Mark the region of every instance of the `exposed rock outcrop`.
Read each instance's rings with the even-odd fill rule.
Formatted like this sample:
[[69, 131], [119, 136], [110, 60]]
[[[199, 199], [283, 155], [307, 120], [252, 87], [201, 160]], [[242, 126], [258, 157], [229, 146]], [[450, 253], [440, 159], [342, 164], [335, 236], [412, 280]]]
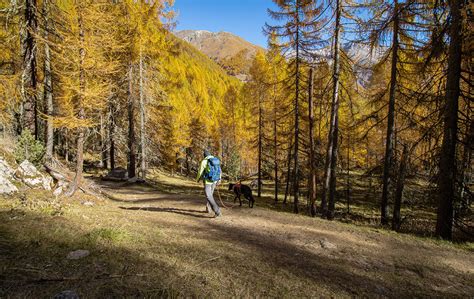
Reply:
[[53, 179], [49, 176], [43, 175], [32, 163], [25, 159], [19, 166], [14, 175], [15, 178], [32, 188], [42, 188], [46, 190], [51, 190], [52, 182], [53, 184]]
[[7, 161], [0, 157], [0, 194], [11, 194], [17, 192], [18, 192], [18, 188], [12, 183], [13, 179], [13, 174], [14, 172], [10, 165], [9, 165]]

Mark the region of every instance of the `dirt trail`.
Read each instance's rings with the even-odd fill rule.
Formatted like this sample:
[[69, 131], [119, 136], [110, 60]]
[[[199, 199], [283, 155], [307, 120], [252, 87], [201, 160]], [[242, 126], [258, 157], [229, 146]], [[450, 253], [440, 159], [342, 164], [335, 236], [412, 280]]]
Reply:
[[[27, 191], [22, 198], [0, 199], [0, 297], [25, 298], [50, 298], [63, 290], [73, 290], [83, 298], [140, 297], [254, 298], [259, 297], [297, 298], [304, 297], [387, 297], [396, 298], [419, 297], [474, 297], [474, 255], [467, 248], [440, 241], [393, 233], [384, 229], [363, 227], [283, 212], [271, 207], [270, 202], [257, 199], [255, 208], [250, 209], [246, 204], [223, 210], [223, 217], [215, 218], [205, 212], [205, 202], [202, 187], [186, 179], [163, 176], [151, 185], [98, 182], [113, 199], [101, 199], [79, 194], [72, 198], [63, 198], [52, 204], [49, 192]], [[78, 260], [67, 260], [68, 253], [79, 249], [88, 250], [91, 255]], [[232, 195], [222, 187], [220, 191], [224, 201], [232, 206]]]
[[[470, 252], [443, 243], [397, 234], [383, 230], [359, 227], [298, 215], [277, 212], [257, 206], [252, 210], [244, 203], [243, 207], [236, 206], [230, 209], [223, 209], [223, 217], [216, 219], [205, 212], [204, 196], [197, 185], [191, 185], [180, 194], [165, 194], [149, 186], [139, 185], [125, 185], [119, 186], [115, 183], [104, 183], [103, 187], [114, 196], [114, 205], [132, 219], [140, 219], [143, 225], [151, 224], [160, 228], [166, 237], [166, 242], [188, 247], [174, 264], [187, 263], [197, 275], [216, 278], [222, 295], [297, 296], [343, 295], [347, 296], [360, 295], [397, 297], [420, 296], [453, 296], [474, 297], [474, 255]], [[224, 200], [230, 197], [226, 190], [220, 189]], [[191, 287], [198, 282], [186, 281]], [[226, 205], [232, 205], [231, 201], [226, 201]]]

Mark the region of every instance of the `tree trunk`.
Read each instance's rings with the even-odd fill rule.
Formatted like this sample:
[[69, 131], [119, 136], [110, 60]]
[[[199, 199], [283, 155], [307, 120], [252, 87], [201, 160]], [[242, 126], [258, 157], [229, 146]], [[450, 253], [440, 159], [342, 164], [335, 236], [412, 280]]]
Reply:
[[258, 170], [257, 189], [257, 197], [261, 198], [261, 175], [262, 155], [262, 144], [263, 124], [263, 118], [262, 99], [262, 92], [259, 96], [258, 109], [259, 118], [258, 123], [259, 128], [258, 129]]
[[392, 230], [398, 231], [400, 229], [401, 221], [401, 217], [400, 213], [403, 194], [405, 175], [408, 156], [408, 148], [406, 144], [403, 144], [403, 151], [400, 163], [395, 196], [395, 201], [392, 222]]
[[106, 124], [104, 124], [104, 117], [102, 113], [101, 112], [100, 119], [100, 131], [101, 139], [100, 137], [101, 147], [100, 145], [101, 151], [101, 160], [100, 167], [107, 170], [108, 164], [107, 149]]
[[277, 137], [277, 107], [276, 96], [277, 98], [276, 89], [276, 83], [274, 86], [273, 111], [273, 136], [274, 158], [274, 202], [278, 202], [279, 185], [278, 174], [278, 158]]
[[450, 38], [450, 43], [448, 53], [448, 68], [447, 72], [444, 114], [444, 126], [443, 139], [439, 163], [438, 192], [439, 200], [438, 205], [436, 231], [436, 235], [445, 239], [452, 239], [453, 214], [454, 210], [453, 205], [455, 193], [456, 165], [456, 152], [458, 112], [458, 104], [460, 92], [461, 63], [462, 57], [462, 18], [461, 11], [462, 1], [458, 0], [450, 0], [448, 3], [451, 11]]
[[146, 146], [145, 139], [146, 141], [145, 122], [145, 100], [144, 96], [143, 63], [143, 56], [142, 51], [140, 48], [139, 67], [139, 84], [140, 106], [140, 136], [141, 158], [141, 169], [142, 179], [145, 180], [146, 178]]
[[472, 118], [466, 133], [466, 137], [464, 141], [463, 152], [463, 159], [461, 164], [460, 177], [461, 184], [460, 185], [460, 198], [462, 203], [464, 207], [470, 207], [469, 196], [465, 196], [466, 193], [469, 192], [469, 186], [467, 185], [470, 181], [472, 170], [472, 150], [474, 147], [474, 121]]
[[298, 203], [299, 205], [299, 163], [298, 159], [299, 143], [299, 81], [300, 77], [299, 68], [299, 61], [300, 57], [299, 48], [299, 24], [300, 22], [299, 17], [300, 9], [298, 0], [296, 3], [296, 18], [295, 22], [296, 26], [296, 41], [295, 39], [296, 47], [296, 56], [295, 91], [294, 109], [295, 111], [295, 121], [294, 144], [294, 186], [293, 184], [294, 192], [294, 213], [299, 213]]
[[[76, 98], [75, 106], [78, 111], [78, 118], [82, 120], [85, 116], [85, 113], [83, 105], [83, 99], [85, 92], [85, 72], [84, 68], [85, 52], [84, 30], [83, 25], [82, 11], [82, 7], [78, 7], [78, 16], [79, 38], [80, 45], [79, 48], [79, 93]], [[76, 163], [76, 172], [74, 180], [67, 195], [73, 195], [81, 183], [82, 178], [83, 166], [84, 135], [85, 135], [83, 127], [79, 127], [78, 130], [77, 144]]]
[[21, 78], [21, 91], [23, 107], [22, 129], [28, 129], [38, 140], [37, 108], [37, 85], [36, 54], [36, 40], [34, 34], [36, 34], [37, 28], [37, 22], [36, 9], [37, 5], [36, 0], [26, 0], [24, 4], [25, 31], [25, 35], [22, 39], [23, 70]]
[[336, 14], [334, 44], [334, 51], [333, 55], [334, 59], [333, 66], [333, 89], [331, 107], [331, 115], [327, 154], [326, 160], [325, 179], [323, 187], [323, 198], [322, 202], [323, 216], [327, 216], [328, 219], [334, 219], [336, 183], [336, 171], [338, 148], [338, 139], [339, 131], [338, 127], [339, 93], [339, 81], [340, 63], [339, 58], [340, 36], [340, 20], [341, 12], [340, 1], [336, 0]]
[[289, 187], [291, 171], [292, 150], [292, 142], [290, 139], [290, 142], [288, 150], [287, 166], [286, 181], [285, 194], [283, 202], [283, 204], [286, 204], [289, 193]]
[[347, 160], [347, 164], [346, 191], [347, 212], [348, 213], [350, 213], [350, 195], [351, 191], [350, 176], [350, 149], [351, 143], [350, 136], [350, 132], [348, 132], [347, 137], [347, 157], [346, 155]]
[[136, 144], [134, 118], [135, 118], [134, 113], [135, 105], [134, 101], [134, 97], [132, 89], [133, 83], [133, 67], [130, 63], [129, 71], [128, 86], [128, 130], [129, 128], [128, 135], [128, 166], [127, 164], [128, 178], [132, 178], [136, 176], [136, 152], [135, 148]]
[[316, 200], [316, 177], [315, 156], [314, 133], [314, 118], [313, 95], [313, 79], [314, 77], [313, 72], [313, 68], [310, 68], [309, 73], [308, 97], [309, 121], [309, 137], [310, 153], [309, 160], [310, 172], [308, 185], [309, 189], [310, 211], [310, 215], [314, 217], [316, 214], [315, 202]]
[[109, 134], [110, 154], [109, 152], [110, 166], [111, 170], [115, 170], [115, 141], [114, 137], [115, 131], [115, 116], [114, 105], [111, 101], [111, 103], [109, 103]]
[[395, 116], [395, 100], [397, 85], [397, 67], [399, 43], [399, 24], [398, 1], [394, 0], [394, 17], [392, 49], [391, 76], [390, 83], [387, 127], [385, 150], [383, 177], [382, 197], [381, 202], [381, 223], [384, 225], [388, 224], [389, 210], [388, 212], [389, 196], [391, 185], [391, 181], [392, 169], [394, 133], [395, 123], [394, 124]]
[[50, 50], [48, 42], [49, 30], [49, 0], [43, 0], [43, 16], [45, 25], [44, 26], [44, 37], [45, 41], [44, 48], [44, 98], [47, 118], [46, 129], [46, 150], [45, 155], [47, 161], [50, 161], [53, 157], [54, 134], [53, 119], [52, 119], [54, 111], [53, 101], [52, 86], [51, 59]]
[[66, 163], [69, 163], [69, 154], [70, 156], [69, 147], [69, 142], [68, 131], [67, 127], [64, 131], [63, 137], [64, 139], [63, 143], [64, 145], [64, 155]]

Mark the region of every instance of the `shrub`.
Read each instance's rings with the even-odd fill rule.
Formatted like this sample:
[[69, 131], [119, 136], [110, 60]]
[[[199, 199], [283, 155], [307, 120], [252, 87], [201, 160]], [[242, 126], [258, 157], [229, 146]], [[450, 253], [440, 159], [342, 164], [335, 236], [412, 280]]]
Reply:
[[240, 175], [240, 170], [241, 172], [240, 165], [241, 159], [239, 154], [236, 149], [231, 149], [227, 160], [225, 165], [223, 165], [223, 172], [227, 174], [231, 180], [236, 180]]
[[34, 139], [34, 137], [28, 129], [24, 130], [19, 138], [15, 151], [15, 159], [19, 164], [25, 160], [31, 161], [30, 162], [37, 166], [41, 164], [45, 151], [43, 144], [39, 141]]

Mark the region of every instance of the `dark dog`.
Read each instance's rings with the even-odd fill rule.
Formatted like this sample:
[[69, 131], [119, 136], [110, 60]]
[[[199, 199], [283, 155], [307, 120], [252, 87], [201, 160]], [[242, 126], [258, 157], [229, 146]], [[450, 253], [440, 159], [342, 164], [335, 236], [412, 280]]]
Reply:
[[233, 199], [235, 204], [237, 198], [239, 199], [240, 205], [241, 207], [242, 205], [241, 195], [243, 195], [249, 202], [249, 207], [252, 208], [254, 204], [255, 200], [252, 195], [252, 191], [250, 187], [249, 186], [238, 183], [239, 184], [229, 184], [229, 186], [228, 190], [232, 190], [236, 195], [237, 196]]

